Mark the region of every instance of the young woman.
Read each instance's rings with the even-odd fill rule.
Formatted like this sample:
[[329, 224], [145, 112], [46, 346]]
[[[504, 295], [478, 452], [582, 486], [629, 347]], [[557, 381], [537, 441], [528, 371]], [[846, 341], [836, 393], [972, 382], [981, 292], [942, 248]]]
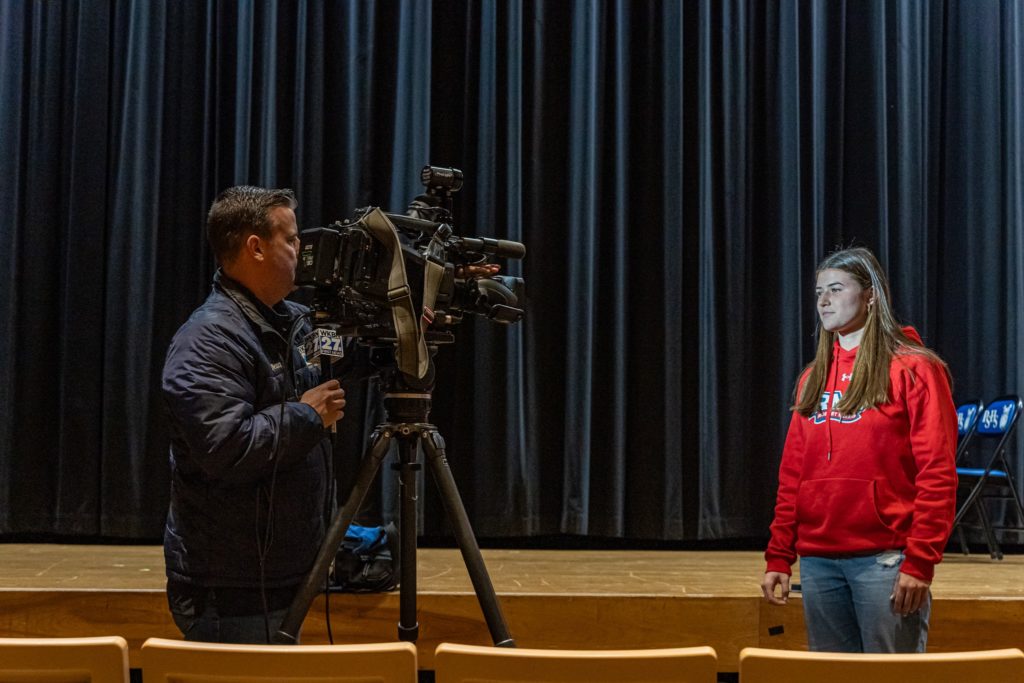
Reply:
[[821, 321], [816, 358], [801, 374], [795, 390], [795, 405], [780, 467], [777, 500], [762, 585], [765, 598], [773, 604], [785, 604], [790, 588], [791, 566], [799, 554], [802, 599], [811, 651], [864, 652], [924, 652], [931, 602], [929, 587], [951, 529], [956, 499], [955, 449], [958, 428], [947, 367], [937, 355], [923, 346], [914, 328], [900, 326], [893, 315], [887, 279], [875, 256], [865, 248], [852, 248], [833, 253], [820, 264], [816, 277], [817, 312]]

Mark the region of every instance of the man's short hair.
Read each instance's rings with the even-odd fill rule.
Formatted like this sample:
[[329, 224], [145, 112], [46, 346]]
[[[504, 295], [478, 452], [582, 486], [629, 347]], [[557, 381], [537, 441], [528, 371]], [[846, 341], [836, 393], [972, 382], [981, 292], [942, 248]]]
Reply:
[[273, 226], [270, 214], [275, 207], [286, 207], [294, 210], [298, 205], [293, 191], [289, 189], [270, 189], [251, 186], [236, 186], [224, 190], [214, 201], [208, 214], [207, 237], [218, 264], [230, 263], [240, 250], [248, 235], [255, 234], [268, 240], [272, 235]]

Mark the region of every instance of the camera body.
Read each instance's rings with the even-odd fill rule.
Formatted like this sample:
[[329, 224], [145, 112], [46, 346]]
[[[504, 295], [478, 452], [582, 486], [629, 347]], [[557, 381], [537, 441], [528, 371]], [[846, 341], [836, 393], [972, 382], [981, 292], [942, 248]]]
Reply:
[[441, 198], [461, 188], [462, 174], [457, 170], [426, 166], [421, 174], [428, 191], [411, 202], [408, 215], [385, 213], [375, 208], [358, 209], [353, 217], [318, 228], [303, 231], [295, 284], [307, 290], [307, 299], [318, 323], [332, 326], [343, 336], [355, 336], [368, 343], [396, 341], [402, 336], [402, 316], [395, 315], [396, 301], [408, 301], [428, 345], [453, 341], [452, 328], [461, 321], [465, 313], [481, 315], [501, 324], [517, 323], [525, 315], [520, 303], [524, 293], [523, 279], [509, 276], [471, 276], [467, 272], [471, 266], [483, 264], [490, 255], [522, 259], [526, 250], [521, 243], [485, 238], [467, 238], [454, 235], [450, 223], [450, 212], [441, 206]]

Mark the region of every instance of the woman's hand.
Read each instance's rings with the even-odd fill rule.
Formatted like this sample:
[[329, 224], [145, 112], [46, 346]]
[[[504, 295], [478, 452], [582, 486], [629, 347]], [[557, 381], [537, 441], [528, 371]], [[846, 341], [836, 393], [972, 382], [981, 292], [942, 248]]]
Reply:
[[891, 597], [893, 611], [903, 616], [918, 612], [928, 595], [930, 583], [904, 573], [900, 572]]
[[[773, 572], [769, 571], [764, 574], [761, 585], [764, 596], [769, 603], [777, 605], [783, 605], [787, 604], [790, 590], [790, 575], [780, 572]], [[776, 596], [776, 587], [781, 588], [780, 595]]]

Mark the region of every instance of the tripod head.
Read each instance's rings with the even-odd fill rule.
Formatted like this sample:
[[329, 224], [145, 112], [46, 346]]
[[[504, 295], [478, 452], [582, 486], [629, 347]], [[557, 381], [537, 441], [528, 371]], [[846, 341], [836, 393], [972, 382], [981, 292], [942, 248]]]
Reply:
[[427, 370], [422, 378], [404, 372], [398, 368], [394, 345], [374, 347], [371, 351], [370, 361], [381, 381], [381, 389], [383, 394], [386, 422], [391, 423], [428, 423], [431, 406], [431, 397], [435, 382], [436, 370], [434, 362], [437, 346], [428, 344], [428, 359]]

